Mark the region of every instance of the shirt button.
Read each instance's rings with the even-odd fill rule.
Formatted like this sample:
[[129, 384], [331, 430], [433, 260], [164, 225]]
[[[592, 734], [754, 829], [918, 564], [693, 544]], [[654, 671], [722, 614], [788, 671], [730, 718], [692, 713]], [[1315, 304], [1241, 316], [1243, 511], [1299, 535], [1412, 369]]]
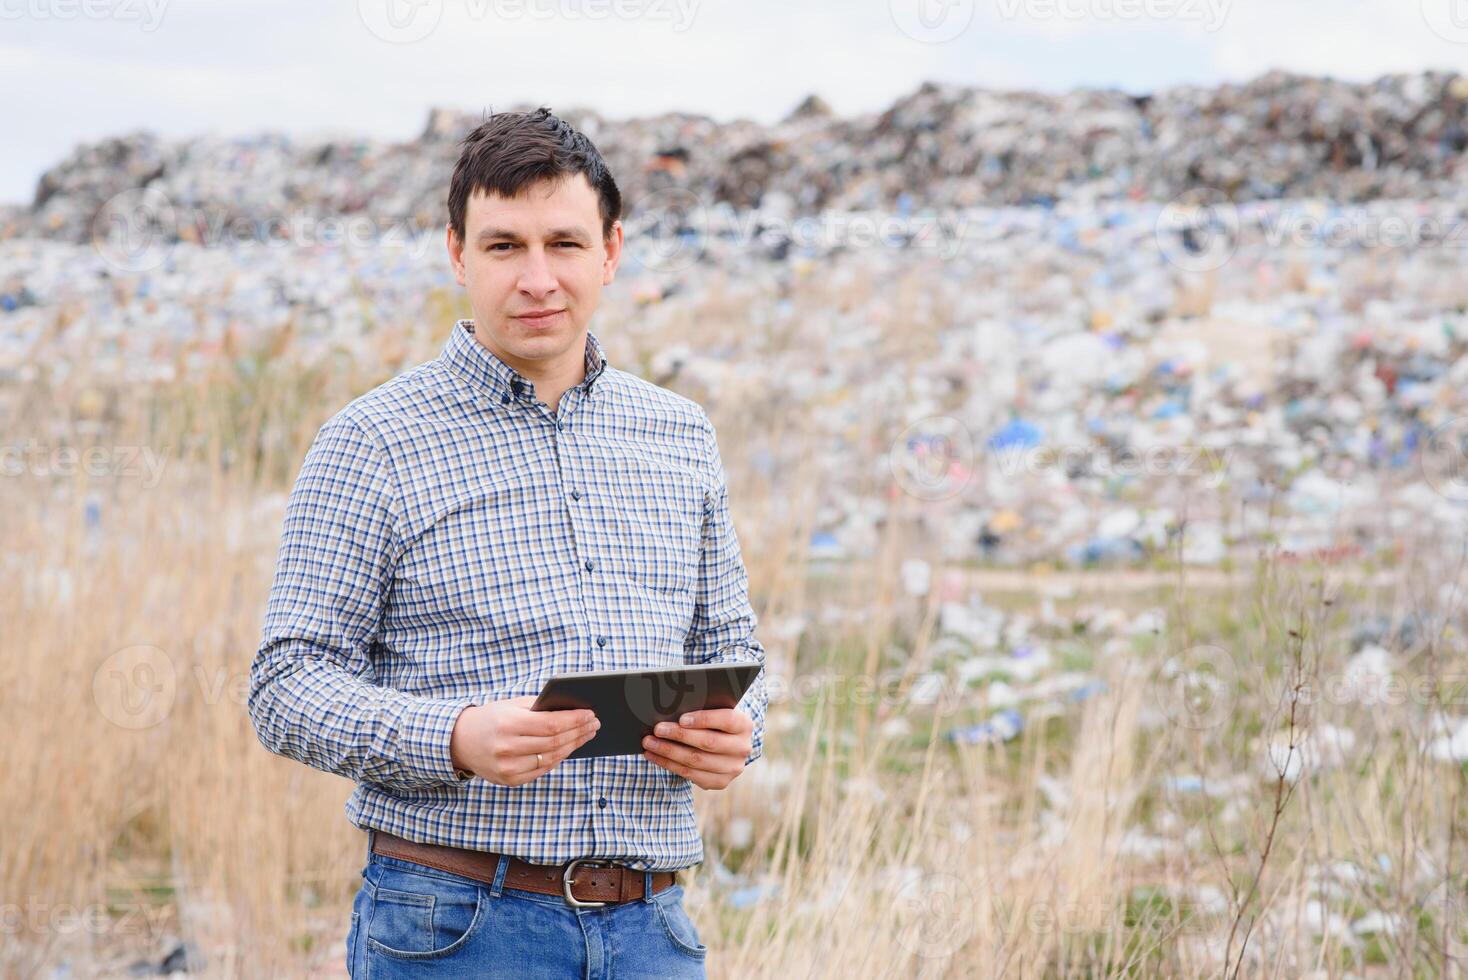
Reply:
[[604, 647], [607, 642], [607, 637], [603, 635], [597, 638], [597, 645], [600, 647]]
[[604, 797], [598, 799], [598, 806], [601, 808], [605, 808], [608, 804], [608, 800]]
[[573, 489], [571, 492], [571, 496], [573, 500], [579, 500], [581, 496], [581, 492], [577, 489]]
[[593, 570], [594, 566], [593, 560], [587, 559], [584, 564], [585, 569], [589, 571]]

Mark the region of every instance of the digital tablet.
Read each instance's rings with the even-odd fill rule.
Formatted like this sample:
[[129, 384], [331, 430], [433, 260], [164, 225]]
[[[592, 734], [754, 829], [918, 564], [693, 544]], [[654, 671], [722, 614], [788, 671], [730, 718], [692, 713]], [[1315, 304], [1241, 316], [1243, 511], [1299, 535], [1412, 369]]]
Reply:
[[714, 708], [735, 708], [762, 666], [755, 663], [720, 663], [625, 671], [593, 671], [556, 675], [547, 681], [530, 710], [591, 709], [602, 724], [593, 738], [568, 755], [568, 759], [643, 754], [642, 741], [660, 721], [675, 721], [685, 712]]

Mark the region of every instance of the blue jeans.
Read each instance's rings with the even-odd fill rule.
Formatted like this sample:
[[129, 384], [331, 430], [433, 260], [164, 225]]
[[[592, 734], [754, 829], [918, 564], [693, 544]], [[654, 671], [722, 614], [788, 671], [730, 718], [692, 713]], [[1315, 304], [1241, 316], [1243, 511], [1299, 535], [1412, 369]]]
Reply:
[[502, 857], [493, 884], [371, 852], [353, 906], [347, 941], [347, 967], [352, 980], [393, 980], [397, 978], [539, 977], [550, 978], [704, 978], [707, 949], [682, 905], [683, 886], [678, 883], [656, 894], [636, 899], [617, 905], [588, 908], [570, 907], [563, 898], [503, 886], [508, 860]]

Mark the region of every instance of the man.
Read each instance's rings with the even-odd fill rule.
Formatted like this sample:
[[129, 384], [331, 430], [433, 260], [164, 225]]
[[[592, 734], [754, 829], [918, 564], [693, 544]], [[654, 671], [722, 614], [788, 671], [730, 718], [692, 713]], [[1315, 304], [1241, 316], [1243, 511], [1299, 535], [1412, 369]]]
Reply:
[[763, 661], [714, 429], [698, 404], [610, 366], [589, 326], [603, 286], [612, 283], [623, 247], [620, 192], [593, 144], [547, 110], [495, 114], [465, 137], [449, 190], [448, 254], [475, 315], [454, 325], [441, 354], [351, 402], [320, 428], [293, 488], [247, 704], [260, 739], [271, 751], [357, 781], [346, 816], [369, 835], [369, 853], [348, 933], [348, 967], [353, 976], [410, 977], [435, 969], [458, 976], [702, 976], [706, 948], [684, 910], [677, 872], [703, 860], [691, 788], [723, 789], [761, 754], [766, 695], [763, 670], [737, 708], [700, 711], [645, 742], [643, 755], [566, 760], [598, 727], [590, 712], [528, 710], [545, 679], [570, 671]]

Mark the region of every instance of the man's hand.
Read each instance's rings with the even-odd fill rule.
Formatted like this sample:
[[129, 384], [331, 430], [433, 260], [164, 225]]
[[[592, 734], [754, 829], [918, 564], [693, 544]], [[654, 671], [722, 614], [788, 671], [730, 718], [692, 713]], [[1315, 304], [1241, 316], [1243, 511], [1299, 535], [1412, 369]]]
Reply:
[[[594, 736], [600, 725], [593, 712], [584, 709], [544, 711], [529, 710], [537, 696], [528, 695], [465, 708], [458, 716], [451, 738], [451, 753], [454, 767], [470, 771], [496, 785], [519, 786], [543, 775]], [[537, 752], [541, 757], [537, 765]]]
[[643, 739], [644, 758], [670, 771], [687, 778], [703, 789], [724, 789], [744, 770], [746, 759], [752, 750], [753, 720], [738, 709], [709, 709], [683, 715], [679, 723], [663, 722], [655, 726], [653, 735]]

